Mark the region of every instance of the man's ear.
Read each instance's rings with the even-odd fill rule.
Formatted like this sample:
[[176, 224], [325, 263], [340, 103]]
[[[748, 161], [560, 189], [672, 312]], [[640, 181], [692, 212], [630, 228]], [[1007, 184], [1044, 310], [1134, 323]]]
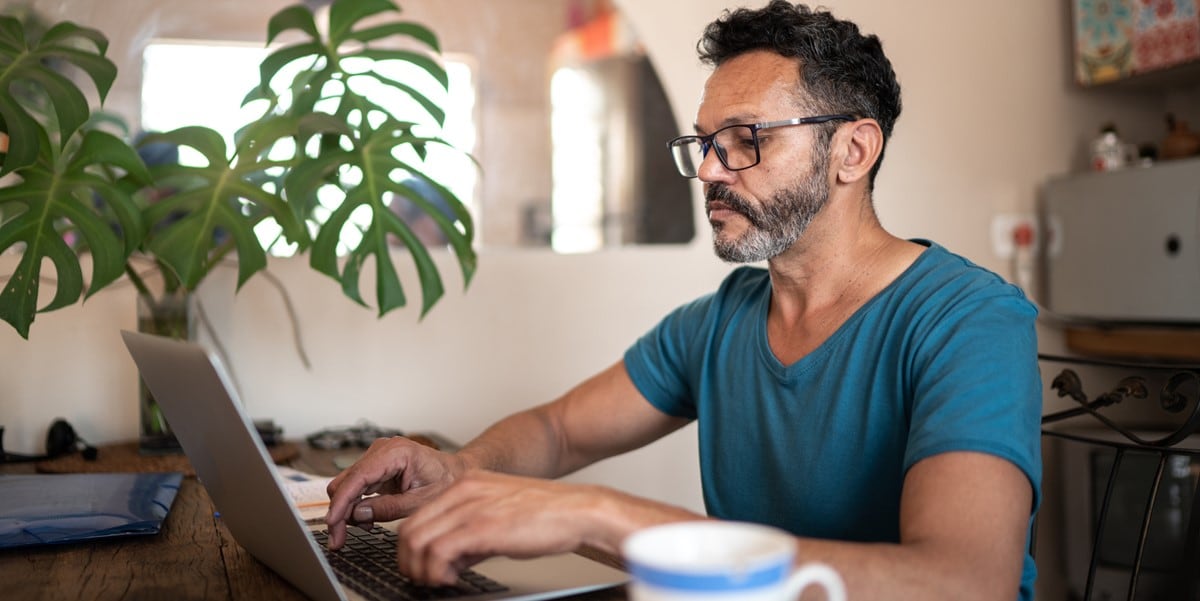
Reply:
[[884, 140], [882, 130], [875, 119], [864, 118], [842, 126], [834, 136], [833, 143], [838, 146], [838, 152], [834, 153], [841, 161], [835, 165], [838, 183], [851, 183], [868, 178], [872, 168], [880, 158]]

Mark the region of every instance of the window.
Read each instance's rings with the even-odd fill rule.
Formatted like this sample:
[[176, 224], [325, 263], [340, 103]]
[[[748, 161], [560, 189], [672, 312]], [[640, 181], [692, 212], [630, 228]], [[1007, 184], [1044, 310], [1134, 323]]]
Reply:
[[[252, 104], [242, 108], [242, 99], [259, 81], [259, 64], [270, 51], [262, 46], [232, 42], [213, 42], [165, 40], [149, 44], [144, 55], [142, 94], [142, 127], [144, 131], [168, 131], [187, 125], [203, 125], [220, 132], [231, 149], [236, 130], [259, 116], [262, 108]], [[446, 121], [441, 132], [423, 110], [408, 110], [415, 102], [406, 96], [385, 88], [355, 87], [357, 91], [382, 103], [391, 102], [397, 114], [424, 115], [425, 134], [437, 135], [453, 145], [454, 149], [432, 145], [423, 166], [425, 173], [452, 190], [476, 216], [478, 175], [475, 166], [463, 153], [473, 153], [476, 145], [476, 94], [473, 61], [467, 56], [444, 54], [442, 59], [449, 78], [449, 91], [442, 90], [433, 79], [424, 74], [414, 75], [417, 68], [407, 64], [382, 63], [377, 67], [386, 77], [410, 82], [446, 110]], [[279, 226], [269, 222], [261, 225], [257, 234], [265, 244], [277, 238]], [[190, 149], [181, 149], [179, 161], [189, 165], [203, 164], [203, 157]], [[291, 255], [293, 250], [277, 245], [270, 248], [275, 255]], [[355, 242], [347, 237], [358, 235], [356, 228], [345, 228], [343, 242]]]

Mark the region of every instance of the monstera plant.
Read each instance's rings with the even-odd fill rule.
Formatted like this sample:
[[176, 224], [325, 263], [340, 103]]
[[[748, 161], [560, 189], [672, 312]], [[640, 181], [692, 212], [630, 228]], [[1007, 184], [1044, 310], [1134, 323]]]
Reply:
[[[441, 127], [445, 112], [412, 83], [388, 75], [390, 65], [407, 64], [445, 89], [448, 76], [437, 59], [440, 50], [434, 33], [420, 24], [395, 20], [400, 8], [389, 0], [333, 0], [321, 29], [311, 8], [300, 4], [278, 11], [267, 24], [267, 45], [282, 37], [292, 40], [273, 49], [260, 64], [260, 81], [244, 101], [262, 107], [261, 116], [241, 128], [231, 149], [220, 132], [194, 125], [143, 137], [135, 143], [105, 129], [80, 86], [61, 72], [67, 64], [89, 81], [102, 102], [118, 73], [106, 54], [108, 41], [100, 31], [67, 22], [51, 25], [39, 36], [16, 19], [0, 16], [0, 252], [21, 254], [0, 293], [0, 317], [27, 339], [35, 315], [74, 304], [125, 278], [137, 289], [139, 329], [180, 338], [191, 334], [190, 296], [220, 264], [237, 265], [237, 289], [267, 266], [268, 250], [282, 238], [296, 254], [307, 253], [311, 267], [339, 282], [345, 296], [363, 306], [359, 279], [366, 261], [373, 258], [378, 315], [408, 304], [391, 254], [392, 240], [401, 240], [415, 264], [424, 315], [444, 293], [441, 276], [424, 243], [390, 205], [404, 198], [434, 221], [459, 262], [465, 286], [476, 269], [471, 216], [454, 193], [422, 171], [429, 146], [447, 143], [415, 125], [426, 114]], [[172, 451], [178, 446], [153, 397], [142, 386], [140, 401], [140, 441], [143, 452]], [[364, 95], [363, 81], [406, 95], [423, 115], [403, 114]], [[160, 148], [190, 148], [203, 158], [200, 165], [141, 158]], [[53, 266], [55, 289], [50, 302], [37, 306], [46, 262]], [[90, 255], [91, 279], [86, 285], [81, 255]], [[267, 229], [280, 234], [265, 240]]]
[[[273, 49], [260, 65], [261, 81], [245, 100], [264, 107], [261, 117], [241, 128], [231, 149], [216, 131], [198, 125], [146, 136], [136, 143], [92, 125], [93, 112], [79, 82], [88, 80], [102, 101], [118, 73], [106, 55], [107, 39], [100, 31], [67, 22], [55, 24], [34, 40], [15, 18], [0, 17], [0, 133], [0, 151], [0, 250], [21, 254], [0, 295], [0, 317], [26, 339], [36, 314], [74, 304], [126, 276], [136, 285], [140, 300], [151, 305], [196, 289], [220, 263], [237, 262], [237, 288], [266, 266], [270, 241], [260, 240], [259, 225], [269, 221], [315, 269], [336, 279], [347, 297], [361, 305], [360, 275], [367, 258], [374, 258], [375, 298], [379, 316], [408, 303], [390, 252], [391, 240], [401, 240], [415, 264], [424, 315], [444, 293], [441, 277], [425, 245], [389, 205], [405, 197], [436, 222], [456, 256], [466, 284], [476, 269], [471, 216], [453, 192], [422, 172], [422, 161], [431, 145], [447, 143], [414, 125], [415, 119], [365, 97], [358, 83], [368, 80], [409, 96], [441, 126], [445, 112], [411, 83], [385, 75], [387, 63], [408, 63], [446, 87], [447, 77], [437, 58], [440, 51], [435, 34], [423, 25], [395, 20], [400, 8], [389, 0], [334, 0], [325, 27], [318, 28], [314, 11], [299, 4], [277, 12], [267, 25], [267, 44], [284, 37], [292, 41]], [[193, 148], [205, 159], [202, 167], [170, 163], [146, 166], [137, 150], [151, 144]], [[52, 299], [39, 308], [39, 285], [47, 258], [57, 281]], [[152, 290], [139, 266], [148, 262], [162, 273], [163, 291]], [[80, 255], [90, 253], [91, 277], [86, 285]], [[64, 63], [85, 76], [72, 80], [61, 73]], [[358, 228], [360, 236], [343, 237], [345, 228]]]

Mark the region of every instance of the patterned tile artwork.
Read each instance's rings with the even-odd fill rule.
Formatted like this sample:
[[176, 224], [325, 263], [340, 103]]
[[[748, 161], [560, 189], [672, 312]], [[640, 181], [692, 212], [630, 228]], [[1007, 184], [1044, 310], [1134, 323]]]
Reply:
[[1082, 84], [1097, 84], [1168, 67], [1200, 58], [1200, 15], [1197, 11], [1198, 0], [1073, 0], [1075, 21], [1076, 78]]

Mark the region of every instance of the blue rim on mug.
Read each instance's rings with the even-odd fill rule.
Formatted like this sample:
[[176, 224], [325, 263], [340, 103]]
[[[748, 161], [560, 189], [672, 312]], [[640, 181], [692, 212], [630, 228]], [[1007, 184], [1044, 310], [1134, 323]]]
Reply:
[[786, 579], [791, 567], [787, 558], [781, 557], [779, 561], [763, 565], [755, 569], [720, 572], [707, 572], [701, 573], [657, 568], [634, 562], [627, 562], [626, 566], [634, 580], [653, 587], [666, 589], [694, 591], [743, 591], [766, 587], [775, 586]]
[[[776, 528], [754, 523], [704, 520], [700, 521], [670, 523], [652, 527], [634, 533], [622, 545], [623, 559], [634, 584], [662, 590], [723, 593], [748, 591], [779, 586], [786, 581], [794, 568], [795, 544], [787, 533]], [[719, 549], [723, 552], [710, 557], [693, 556], [694, 552], [706, 547]]]

